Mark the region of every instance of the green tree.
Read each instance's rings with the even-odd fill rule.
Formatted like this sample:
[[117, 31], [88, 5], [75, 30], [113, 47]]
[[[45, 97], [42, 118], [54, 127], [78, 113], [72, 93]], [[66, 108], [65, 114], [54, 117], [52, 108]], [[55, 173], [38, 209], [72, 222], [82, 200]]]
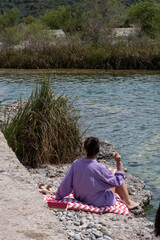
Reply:
[[148, 35], [153, 36], [160, 31], [160, 3], [156, 2], [158, 1], [150, 0], [144, 0], [146, 1], [135, 3], [137, 4], [132, 4], [130, 8], [128, 10], [128, 15], [130, 18], [132, 20], [138, 23], [140, 26], [142, 32]]
[[0, 16], [0, 30], [4, 30], [5, 28], [12, 27], [18, 24], [20, 20], [20, 16], [19, 11], [17, 8], [14, 8], [12, 9], [7, 12], [1, 13]]
[[81, 11], [75, 4], [73, 7], [69, 6], [59, 6], [57, 10], [50, 10], [46, 12], [45, 13], [40, 19], [41, 19], [42, 23], [49, 27], [51, 29], [63, 29], [64, 31], [71, 32], [78, 30], [81, 28]]
[[37, 19], [30, 15], [28, 16], [24, 19], [24, 23], [27, 24], [31, 24], [36, 22], [37, 20]]
[[85, 2], [82, 5], [85, 10], [83, 14], [83, 30], [86, 36], [88, 37], [95, 42], [96, 42], [103, 36], [103, 38], [105, 34], [108, 35], [108, 30], [112, 28], [121, 26], [123, 23], [125, 19], [124, 8], [123, 4], [121, 4], [121, 2], [117, 0], [100, 0], [102, 1], [96, 0], [89, 0]]

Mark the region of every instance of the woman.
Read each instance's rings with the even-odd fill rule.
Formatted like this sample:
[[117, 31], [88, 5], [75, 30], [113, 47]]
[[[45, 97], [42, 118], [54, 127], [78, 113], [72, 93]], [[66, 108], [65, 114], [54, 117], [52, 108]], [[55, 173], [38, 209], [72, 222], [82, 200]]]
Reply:
[[117, 192], [122, 199], [125, 203], [129, 210], [139, 206], [139, 203], [131, 200], [128, 193], [127, 188], [124, 181], [125, 177], [122, 171], [122, 165], [121, 156], [117, 153], [113, 153], [113, 158], [115, 159], [117, 168], [116, 170], [112, 169], [108, 169], [102, 164], [97, 162], [96, 157], [97, 153], [99, 152], [100, 144], [97, 138], [93, 137], [90, 137], [85, 140], [84, 145], [85, 158], [80, 158], [74, 161], [61, 183], [56, 193], [56, 199], [58, 200], [62, 199], [73, 191], [73, 194], [76, 199], [86, 204], [95, 205], [93, 206], [99, 207], [110, 206], [114, 205], [116, 201], [114, 193]]

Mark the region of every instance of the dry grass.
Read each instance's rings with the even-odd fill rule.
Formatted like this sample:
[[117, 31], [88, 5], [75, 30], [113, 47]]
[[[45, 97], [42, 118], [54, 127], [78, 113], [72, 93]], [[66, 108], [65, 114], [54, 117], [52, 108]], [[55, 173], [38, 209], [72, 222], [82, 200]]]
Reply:
[[37, 45], [30, 48], [26, 48], [22, 50], [16, 50], [12, 49], [6, 50], [1, 51], [0, 58], [0, 67], [7, 68], [28, 68], [32, 69], [39, 68], [65, 68], [100, 69], [151, 69], [156, 70], [160, 69], [160, 47], [159, 40], [150, 39], [144, 38], [129, 38], [125, 40], [120, 39], [113, 43], [106, 42], [106, 44], [100, 45], [102, 44], [93, 45], [93, 43], [85, 41], [78, 39], [71, 38], [64, 41], [58, 41], [55, 43], [46, 45], [45, 43], [40, 46]]

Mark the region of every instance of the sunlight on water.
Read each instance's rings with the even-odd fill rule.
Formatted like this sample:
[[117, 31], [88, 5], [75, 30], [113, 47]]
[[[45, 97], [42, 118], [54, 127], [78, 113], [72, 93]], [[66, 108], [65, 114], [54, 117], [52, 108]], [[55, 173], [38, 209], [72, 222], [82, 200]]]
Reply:
[[[112, 144], [116, 146], [117, 151], [122, 155], [124, 165], [128, 168], [130, 172], [144, 180], [146, 184], [146, 189], [150, 189], [153, 193], [153, 198], [150, 205], [147, 208], [147, 215], [149, 219], [154, 219], [154, 215], [160, 201], [160, 127], [160, 73], [150, 72], [112, 72], [83, 70], [83, 71], [78, 70], [66, 71], [62, 70], [60, 71], [50, 71], [49, 75], [52, 79], [52, 86], [57, 95], [64, 94], [71, 97], [82, 118], [82, 132], [88, 127], [87, 135], [94, 135], [103, 140], [109, 140]], [[35, 71], [19, 70], [0, 70], [0, 104], [4, 105], [16, 102], [18, 98], [26, 99], [29, 97], [38, 79], [42, 79], [44, 74]]]

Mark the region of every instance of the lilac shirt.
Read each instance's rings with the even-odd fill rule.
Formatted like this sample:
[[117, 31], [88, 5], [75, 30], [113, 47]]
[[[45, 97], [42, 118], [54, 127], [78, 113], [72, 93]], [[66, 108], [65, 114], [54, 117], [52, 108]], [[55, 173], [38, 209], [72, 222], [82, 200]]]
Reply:
[[69, 169], [67, 173], [63, 179], [56, 193], [56, 199], [60, 200], [61, 199], [68, 195], [73, 191], [74, 197], [78, 200], [84, 203], [93, 205], [99, 207], [115, 205], [115, 198], [113, 192], [109, 189], [123, 184], [125, 178], [124, 174], [120, 171], [116, 171], [114, 176], [105, 166], [100, 163], [98, 163], [96, 159], [89, 159], [81, 158], [76, 160], [75, 160]]

